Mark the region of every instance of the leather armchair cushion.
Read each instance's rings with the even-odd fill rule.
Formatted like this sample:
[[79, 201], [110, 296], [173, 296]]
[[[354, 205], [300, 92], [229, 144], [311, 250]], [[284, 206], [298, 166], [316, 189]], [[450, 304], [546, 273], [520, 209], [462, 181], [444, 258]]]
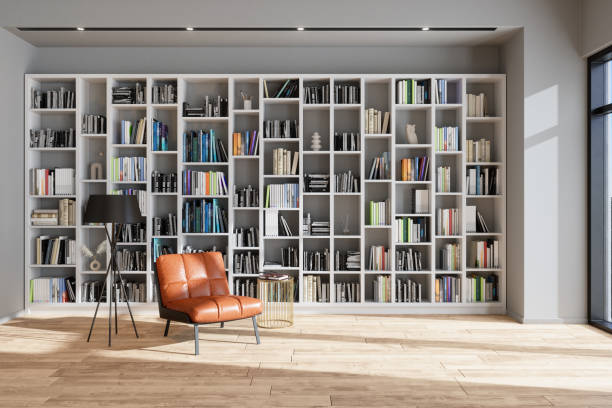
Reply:
[[204, 296], [175, 300], [168, 303], [167, 308], [188, 314], [194, 323], [209, 323], [232, 320], [243, 319], [257, 315], [262, 312], [262, 305], [259, 299], [241, 296], [223, 295], [221, 296]]

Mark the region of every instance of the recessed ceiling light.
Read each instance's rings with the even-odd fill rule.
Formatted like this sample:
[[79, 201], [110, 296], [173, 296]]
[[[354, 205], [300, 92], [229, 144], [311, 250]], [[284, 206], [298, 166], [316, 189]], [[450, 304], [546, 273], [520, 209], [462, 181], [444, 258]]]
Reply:
[[303, 31], [306, 29], [303, 27], [297, 27], [297, 31]]
[[189, 31], [194, 31], [194, 28], [192, 27], [186, 27], [186, 30]]
[[76, 27], [76, 30], [79, 31], [85, 31], [85, 28], [83, 27]]
[[428, 27], [422, 27], [421, 30], [424, 31], [428, 31], [431, 29]]

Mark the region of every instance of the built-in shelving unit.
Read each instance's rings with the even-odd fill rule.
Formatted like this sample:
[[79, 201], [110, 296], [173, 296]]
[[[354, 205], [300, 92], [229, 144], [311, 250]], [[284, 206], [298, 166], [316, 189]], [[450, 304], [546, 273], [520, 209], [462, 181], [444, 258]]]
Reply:
[[[106, 254], [101, 271], [92, 271], [85, 256], [78, 250], [75, 265], [35, 265], [36, 237], [40, 235], [62, 235], [75, 239], [78, 246], [96, 247], [106, 236], [100, 225], [83, 225], [82, 218], [89, 196], [126, 188], [145, 191], [146, 242], [122, 243], [119, 248], [146, 251], [146, 271], [124, 271], [126, 279], [146, 284], [146, 300], [135, 307], [155, 311], [154, 243], [161, 243], [174, 251], [218, 249], [225, 254], [228, 279], [232, 291], [257, 279], [257, 275], [237, 268], [240, 255], [257, 255], [258, 271], [283, 272], [295, 277], [297, 310], [325, 313], [505, 313], [506, 269], [506, 232], [505, 163], [506, 155], [505, 76], [468, 74], [448, 75], [398, 74], [382, 75], [100, 75], [27, 75], [25, 89], [26, 227], [26, 300], [31, 279], [39, 277], [75, 277], [78, 301], [83, 281], [100, 280], [109, 260]], [[299, 187], [298, 208], [278, 208], [294, 236], [266, 236], [266, 185], [296, 182]], [[201, 233], [185, 232], [181, 224], [184, 202], [196, 199], [216, 200], [227, 216], [227, 232]], [[29, 170], [42, 167], [69, 167], [75, 169], [75, 195], [61, 197], [30, 195]], [[227, 151], [228, 162], [185, 162], [183, 136], [184, 132], [212, 129]], [[229, 193], [217, 195], [187, 195], [181, 183], [184, 170], [223, 172]], [[59, 198], [76, 199], [77, 209], [75, 226], [30, 226], [30, 214], [34, 209], [57, 208]], [[28, 131], [35, 128], [75, 128], [75, 148], [30, 148]], [[75, 109], [31, 109], [30, 91], [33, 87], [42, 90], [63, 87], [76, 92]], [[110, 168], [115, 157], [144, 157], [147, 162], [144, 181], [112, 181]], [[465, 179], [476, 166], [498, 172], [499, 195], [471, 195]], [[496, 275], [499, 300], [491, 302], [471, 302], [468, 298], [468, 277]], [[205, 96], [227, 98], [227, 117], [183, 117], [183, 102], [200, 107]], [[430, 94], [425, 103], [398, 104], [398, 80], [427, 81]], [[483, 269], [475, 264], [474, 242], [490, 239], [499, 241], [499, 266]], [[120, 144], [121, 121], [146, 118], [146, 139], [142, 144]], [[296, 174], [273, 175], [273, 151], [280, 147], [299, 154]], [[427, 234], [417, 242], [399, 242], [396, 219], [419, 220], [427, 226]], [[297, 120], [297, 138], [263, 138], [265, 120]], [[144, 88], [145, 104], [113, 104], [113, 87], [138, 84]], [[428, 175], [419, 181], [402, 180], [401, 159], [428, 157]], [[459, 279], [461, 294], [454, 302], [436, 301], [436, 279], [449, 276]], [[449, 126], [459, 128], [459, 147], [457, 151], [438, 151], [436, 143], [436, 128]], [[460, 229], [450, 235], [436, 234], [439, 209], [458, 209]], [[489, 161], [469, 162], [464, 148], [469, 140], [486, 139], [492, 144]], [[365, 133], [368, 107], [390, 113], [387, 133]], [[421, 302], [404, 302], [398, 299], [397, 281], [411, 280], [421, 285]], [[468, 117], [467, 94], [486, 94], [490, 117]], [[466, 231], [465, 207], [474, 205], [486, 220], [490, 232]], [[177, 190], [172, 192], [153, 192], [152, 171], [176, 174]], [[234, 133], [258, 135], [257, 150], [248, 155], [234, 154]], [[360, 270], [335, 270], [335, 252], [359, 251]], [[399, 270], [396, 253], [409, 250], [422, 252], [420, 270]], [[461, 262], [452, 270], [443, 270], [439, 253], [447, 243], [458, 245]], [[98, 133], [81, 132], [81, 121], [84, 114], [104, 115], [107, 119], [106, 131]], [[162, 217], [175, 213], [178, 231], [171, 235], [154, 235], [153, 217]], [[153, 150], [152, 125], [154, 120], [168, 125], [168, 150]], [[234, 205], [235, 188], [256, 188], [259, 204], [245, 208]], [[335, 86], [348, 84], [359, 88], [358, 103], [334, 103]], [[265, 97], [265, 87], [278, 88], [288, 80], [297, 81], [299, 92], [290, 98]], [[310, 278], [329, 285], [330, 293], [325, 301], [313, 302], [304, 284]], [[372, 180], [368, 178], [373, 159], [387, 153], [390, 178]], [[152, 103], [152, 87], [168, 84], [175, 86], [176, 103]], [[358, 151], [335, 150], [334, 134], [352, 131], [358, 137]], [[330, 268], [306, 271], [305, 252], [328, 252]], [[335, 174], [350, 172], [358, 178], [358, 191], [336, 193]], [[369, 203], [388, 201], [389, 219], [384, 223], [370, 225]], [[305, 175], [329, 175], [329, 191], [305, 192]], [[343, 302], [336, 297], [335, 284], [359, 284], [358, 302]], [[380, 246], [390, 253], [387, 263], [380, 271], [370, 267], [370, 247]], [[233, 233], [236, 229], [257, 227], [257, 245], [236, 244]], [[305, 87], [328, 86], [329, 103], [306, 102]], [[330, 234], [308, 235], [302, 228], [309, 213], [311, 220], [329, 222]], [[268, 264], [281, 261], [281, 249], [290, 246], [297, 249], [298, 266], [284, 267]], [[384, 303], [374, 295], [374, 284], [380, 276], [388, 278], [389, 296]], [[450, 189], [439, 190], [436, 172], [441, 165], [451, 169]], [[416, 213], [413, 194], [420, 190], [428, 197], [429, 209]], [[80, 302], [76, 304], [26, 304], [27, 309], [40, 310], [53, 307], [94, 307]], [[447, 104], [436, 103], [437, 80], [447, 80]], [[103, 163], [103, 178], [94, 180], [89, 172], [91, 163]], [[415, 125], [418, 142], [407, 140], [406, 124]], [[313, 133], [320, 134], [320, 147], [313, 143]], [[245, 104], [242, 95], [248, 95], [251, 104]]]

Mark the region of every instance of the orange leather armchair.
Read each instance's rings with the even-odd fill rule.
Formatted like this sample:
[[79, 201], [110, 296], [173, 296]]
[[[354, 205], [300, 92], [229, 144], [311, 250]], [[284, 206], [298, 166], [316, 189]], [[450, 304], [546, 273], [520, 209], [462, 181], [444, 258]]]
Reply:
[[202, 253], [162, 255], [156, 260], [158, 285], [158, 301], [160, 317], [167, 320], [164, 336], [168, 335], [171, 320], [194, 325], [195, 349], [195, 354], [199, 355], [198, 328], [200, 324], [221, 323], [222, 328], [224, 322], [228, 321], [252, 318], [257, 344], [260, 342], [256, 321], [256, 316], [262, 312], [262, 305], [259, 299], [248, 297], [230, 295], [222, 255], [218, 252], [206, 252]]

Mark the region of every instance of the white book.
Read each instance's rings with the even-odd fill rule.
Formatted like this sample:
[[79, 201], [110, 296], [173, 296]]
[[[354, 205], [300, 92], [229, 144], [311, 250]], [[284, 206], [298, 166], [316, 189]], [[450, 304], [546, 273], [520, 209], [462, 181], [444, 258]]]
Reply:
[[476, 232], [476, 206], [465, 206], [465, 221], [466, 231], [469, 232]]
[[415, 213], [429, 213], [429, 190], [414, 190], [415, 198]]

